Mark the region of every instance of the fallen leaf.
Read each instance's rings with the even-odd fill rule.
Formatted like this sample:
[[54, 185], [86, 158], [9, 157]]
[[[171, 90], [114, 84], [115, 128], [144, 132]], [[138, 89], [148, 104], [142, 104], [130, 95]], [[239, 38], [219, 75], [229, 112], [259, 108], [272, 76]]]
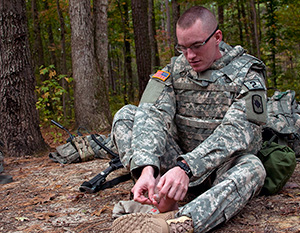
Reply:
[[80, 199], [85, 195], [83, 194], [79, 194], [75, 196], [76, 197], [71, 196], [72, 202], [76, 202], [80, 200], [78, 199]]
[[34, 205], [47, 203], [48, 202], [54, 199], [56, 195], [57, 194], [50, 194], [43, 197], [44, 196], [37, 196], [30, 200], [30, 202], [25, 203], [24, 206]]
[[37, 219], [42, 220], [49, 220], [50, 217], [54, 217], [58, 215], [56, 213], [48, 212], [46, 213], [36, 213], [35, 216]]
[[102, 213], [107, 210], [111, 210], [112, 209], [106, 206], [103, 207], [103, 208], [97, 211], [97, 210], [92, 213], [91, 216], [95, 215], [96, 216], [100, 216], [101, 214]]

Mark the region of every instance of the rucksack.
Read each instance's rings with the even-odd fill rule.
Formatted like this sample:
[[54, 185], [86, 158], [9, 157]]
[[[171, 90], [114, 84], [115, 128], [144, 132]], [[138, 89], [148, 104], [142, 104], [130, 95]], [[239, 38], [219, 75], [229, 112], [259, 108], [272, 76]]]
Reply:
[[265, 168], [267, 174], [261, 194], [268, 195], [272, 195], [277, 193], [282, 189], [293, 173], [297, 163], [296, 158], [300, 153], [299, 147], [300, 139], [300, 107], [295, 98], [295, 92], [290, 90], [283, 92], [275, 91], [274, 95], [268, 99], [267, 105], [268, 119], [263, 131], [263, 146], [257, 155], [261, 160]]
[[300, 107], [299, 103], [295, 100], [295, 92], [291, 90], [284, 91], [286, 92], [275, 91], [272, 97], [268, 99], [267, 105], [268, 119], [263, 131], [263, 135], [264, 141], [272, 140], [277, 143], [281, 145], [286, 145], [295, 151], [296, 156], [299, 157], [300, 155], [300, 146], [299, 148], [300, 140]]

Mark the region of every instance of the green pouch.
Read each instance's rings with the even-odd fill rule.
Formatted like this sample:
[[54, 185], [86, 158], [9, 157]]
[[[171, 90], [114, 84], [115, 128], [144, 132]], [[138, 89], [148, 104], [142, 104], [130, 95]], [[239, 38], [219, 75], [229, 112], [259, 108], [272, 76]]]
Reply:
[[281, 190], [293, 173], [296, 166], [296, 158], [295, 153], [292, 149], [287, 146], [278, 144], [274, 142], [265, 141], [261, 149], [257, 155], [260, 159], [265, 167], [266, 173], [266, 177], [264, 185], [260, 193], [266, 195], [271, 195], [275, 194]]

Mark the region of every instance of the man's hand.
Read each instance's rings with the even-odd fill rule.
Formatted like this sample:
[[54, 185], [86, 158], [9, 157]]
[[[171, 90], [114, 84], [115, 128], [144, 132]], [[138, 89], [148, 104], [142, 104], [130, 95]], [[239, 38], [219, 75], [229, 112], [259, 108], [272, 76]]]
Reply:
[[161, 198], [165, 197], [171, 199], [175, 201], [183, 200], [188, 190], [189, 178], [183, 169], [180, 169], [182, 168], [175, 166], [177, 167], [175, 167], [171, 169], [163, 175], [157, 185], [157, 189], [159, 190], [159, 197]]
[[[132, 191], [134, 197], [133, 197], [135, 202], [136, 201], [143, 204], [153, 204], [152, 201], [153, 196], [156, 183], [156, 181], [154, 177], [154, 168], [151, 166], [147, 166], [145, 167], [144, 167], [141, 174], [139, 178], [134, 186], [131, 191]], [[145, 196], [145, 195], [148, 191], [148, 197]]]

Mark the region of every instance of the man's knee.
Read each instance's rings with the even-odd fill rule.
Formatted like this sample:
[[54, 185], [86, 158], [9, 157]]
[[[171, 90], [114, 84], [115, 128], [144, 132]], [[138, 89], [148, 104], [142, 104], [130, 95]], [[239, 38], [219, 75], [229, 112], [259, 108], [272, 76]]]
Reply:
[[133, 121], [136, 111], [137, 107], [134, 105], [126, 105], [124, 106], [116, 112], [115, 117], [114, 115], [113, 125], [117, 122], [121, 120], [129, 120]]
[[265, 169], [261, 161], [257, 156], [250, 154], [242, 156], [237, 160], [237, 164], [239, 164], [240, 168], [240, 174], [242, 175], [244, 182], [245, 187], [242, 188], [245, 188], [248, 186], [248, 191], [252, 189], [254, 195], [258, 194], [265, 181], [266, 173]]

